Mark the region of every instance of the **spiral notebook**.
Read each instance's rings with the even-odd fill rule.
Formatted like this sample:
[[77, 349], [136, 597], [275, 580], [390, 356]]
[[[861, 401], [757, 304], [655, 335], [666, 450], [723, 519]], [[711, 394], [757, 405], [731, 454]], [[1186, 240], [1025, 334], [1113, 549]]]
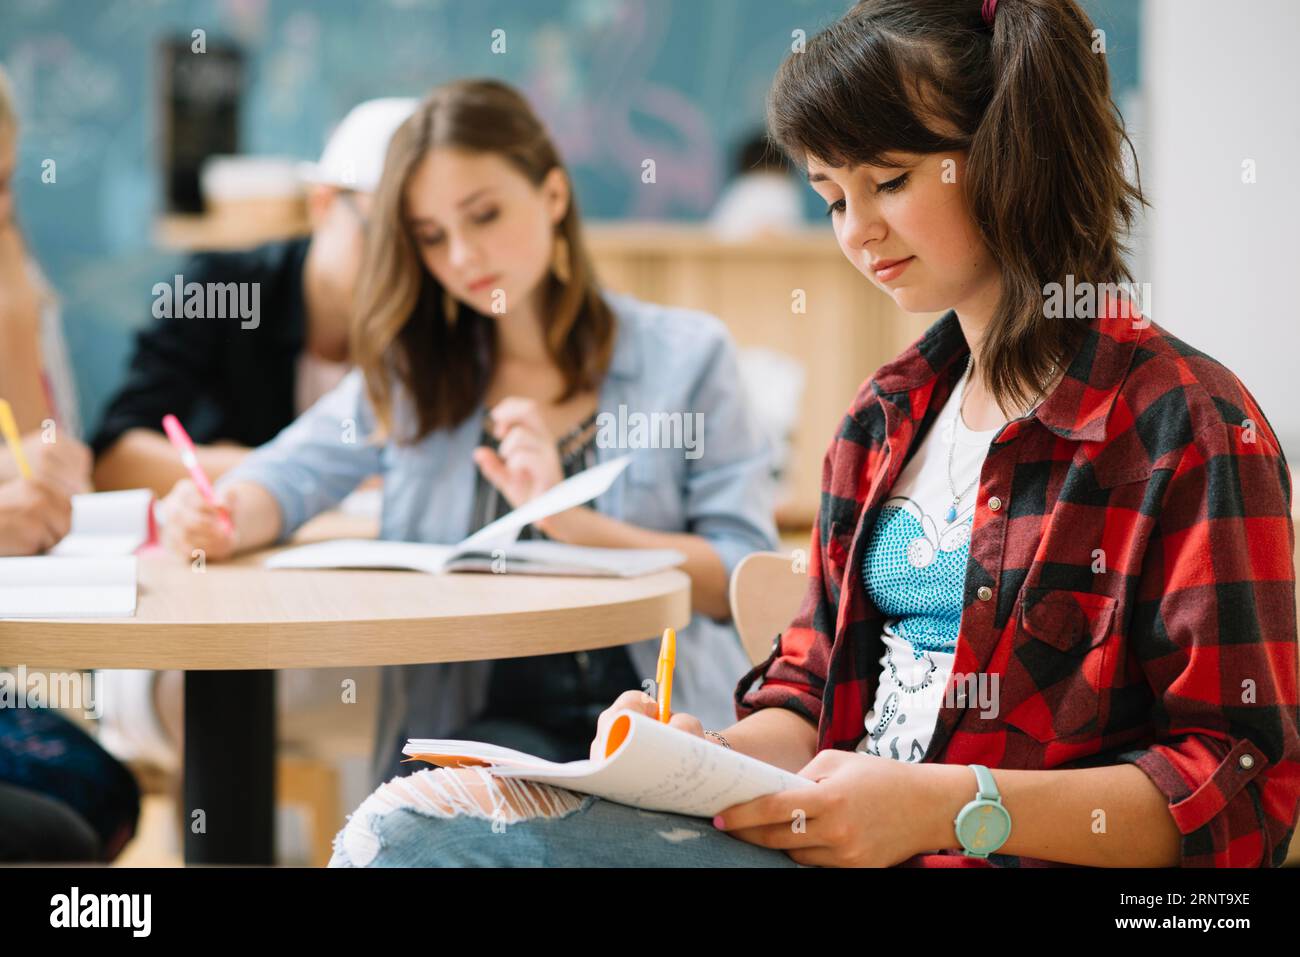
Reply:
[[480, 742], [440, 739], [410, 739], [402, 751], [413, 759], [445, 767], [485, 766], [494, 777], [543, 782], [650, 811], [660, 811], [710, 818], [725, 809], [771, 793], [810, 786], [813, 781], [681, 730], [626, 708], [615, 714], [602, 740], [603, 759], [555, 763], [518, 751]]

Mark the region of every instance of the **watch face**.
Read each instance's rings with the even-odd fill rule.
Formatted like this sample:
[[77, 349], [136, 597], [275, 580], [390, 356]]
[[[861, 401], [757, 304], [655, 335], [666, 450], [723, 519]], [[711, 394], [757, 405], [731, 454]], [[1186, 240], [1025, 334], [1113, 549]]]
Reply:
[[957, 828], [959, 838], [966, 850], [972, 853], [987, 854], [994, 852], [1004, 843], [1010, 832], [1010, 823], [1009, 814], [1003, 806], [995, 802], [973, 802], [964, 809], [959, 818]]

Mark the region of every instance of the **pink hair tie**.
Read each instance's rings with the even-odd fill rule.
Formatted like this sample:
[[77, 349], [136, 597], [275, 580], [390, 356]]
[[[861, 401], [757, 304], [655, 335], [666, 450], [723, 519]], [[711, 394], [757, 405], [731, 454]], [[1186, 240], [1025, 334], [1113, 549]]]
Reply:
[[987, 25], [991, 28], [993, 27], [998, 0], [983, 0], [981, 14]]

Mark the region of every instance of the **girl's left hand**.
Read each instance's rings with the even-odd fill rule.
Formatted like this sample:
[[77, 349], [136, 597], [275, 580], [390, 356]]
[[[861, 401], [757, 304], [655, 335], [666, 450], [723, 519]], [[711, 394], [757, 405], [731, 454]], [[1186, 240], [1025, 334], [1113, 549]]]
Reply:
[[916, 767], [905, 762], [858, 752], [829, 749], [819, 752], [799, 773], [817, 783], [776, 793], [726, 809], [721, 814], [722, 830], [748, 843], [785, 850], [796, 863], [819, 866], [890, 867], [926, 850], [918, 827], [924, 819]]
[[473, 459], [484, 475], [500, 492], [513, 508], [517, 508], [558, 484], [563, 478], [563, 469], [555, 439], [545, 424], [535, 400], [508, 396], [491, 409], [494, 436], [500, 441], [497, 451], [482, 445], [474, 450]]

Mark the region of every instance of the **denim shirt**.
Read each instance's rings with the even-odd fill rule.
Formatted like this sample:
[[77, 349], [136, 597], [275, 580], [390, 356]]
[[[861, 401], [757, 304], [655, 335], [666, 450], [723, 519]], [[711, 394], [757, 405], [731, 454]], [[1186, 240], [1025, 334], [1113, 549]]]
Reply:
[[[648, 529], [699, 534], [715, 548], [729, 576], [745, 554], [778, 547], [774, 522], [773, 451], [746, 402], [731, 335], [717, 318], [704, 312], [651, 304], [620, 294], [603, 294], [618, 322], [611, 364], [599, 392], [599, 407], [612, 435], [599, 437], [597, 453], [600, 463], [630, 453], [633, 460], [614, 485], [590, 504], [602, 514]], [[250, 480], [266, 488], [280, 506], [282, 542], [310, 517], [335, 506], [370, 474], [383, 476], [380, 539], [452, 544], [469, 535], [477, 467], [471, 458], [486, 410], [482, 404], [457, 426], [435, 430], [414, 444], [368, 443], [376, 422], [359, 369], [351, 371], [341, 383], [271, 441], [253, 452], [219, 484]], [[479, 714], [485, 703], [491, 661], [392, 666], [384, 670], [375, 768], [386, 768], [405, 737], [446, 737]], [[679, 636], [680, 657], [674, 677], [674, 705], [711, 727], [724, 727], [735, 721], [730, 691], [750, 665], [733, 625], [696, 613]], [[698, 412], [697, 448], [620, 447], [619, 420], [627, 422], [627, 446], [637, 445], [636, 414]], [[654, 677], [661, 635], [658, 631], [628, 644], [628, 653], [642, 678]], [[393, 435], [413, 435], [414, 410], [407, 395], [397, 389], [393, 404]]]

